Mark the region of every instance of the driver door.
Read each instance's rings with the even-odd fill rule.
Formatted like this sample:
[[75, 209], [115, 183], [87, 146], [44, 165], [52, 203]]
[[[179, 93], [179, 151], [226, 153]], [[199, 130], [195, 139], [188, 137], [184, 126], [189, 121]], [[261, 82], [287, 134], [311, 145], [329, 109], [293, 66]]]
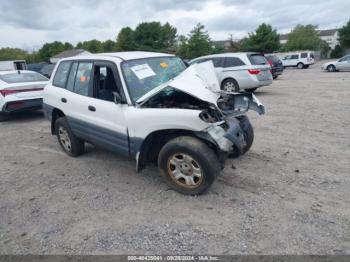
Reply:
[[[89, 134], [92, 141], [96, 144], [115, 152], [124, 156], [129, 157], [129, 141], [127, 125], [124, 114], [125, 110], [128, 106], [126, 103], [116, 65], [111, 62], [95, 61], [93, 67], [93, 93], [88, 106], [90, 116], [94, 123], [89, 125]], [[114, 102], [115, 98], [115, 93], [117, 93], [121, 99], [118, 103]]]

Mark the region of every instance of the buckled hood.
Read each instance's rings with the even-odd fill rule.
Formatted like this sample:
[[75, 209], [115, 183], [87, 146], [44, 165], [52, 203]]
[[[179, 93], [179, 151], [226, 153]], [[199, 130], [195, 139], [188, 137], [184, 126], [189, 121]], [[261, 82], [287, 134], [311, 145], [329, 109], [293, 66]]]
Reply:
[[140, 98], [136, 101], [138, 104], [142, 104], [158, 93], [164, 89], [169, 86], [188, 94], [193, 96], [199, 99], [216, 105], [217, 101], [220, 96], [220, 85], [216, 75], [214, 67], [212, 62], [210, 61], [204, 63], [192, 65], [185, 70], [175, 78], [155, 88]]

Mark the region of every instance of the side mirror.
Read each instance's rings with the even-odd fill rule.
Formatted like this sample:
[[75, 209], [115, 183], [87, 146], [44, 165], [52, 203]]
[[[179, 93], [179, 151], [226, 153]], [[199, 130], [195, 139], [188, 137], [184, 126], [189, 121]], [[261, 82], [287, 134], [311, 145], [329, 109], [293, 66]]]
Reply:
[[122, 102], [122, 98], [118, 92], [112, 92], [114, 100], [114, 103], [119, 104]]

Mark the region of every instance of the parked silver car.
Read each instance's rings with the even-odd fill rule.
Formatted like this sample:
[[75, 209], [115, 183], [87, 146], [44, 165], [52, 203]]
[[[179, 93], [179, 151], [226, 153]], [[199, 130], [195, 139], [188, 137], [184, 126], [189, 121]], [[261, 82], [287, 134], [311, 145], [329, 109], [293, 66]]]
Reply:
[[266, 59], [262, 54], [256, 53], [225, 53], [223, 54], [211, 55], [197, 58], [191, 61], [190, 64], [202, 63], [211, 60], [215, 68], [222, 90], [233, 92], [238, 92], [244, 90], [249, 91], [253, 91], [262, 86], [270, 85], [272, 81], [271, 67]]
[[350, 55], [347, 55], [335, 61], [328, 62], [322, 65], [322, 70], [327, 70], [328, 72], [345, 71], [350, 71]]

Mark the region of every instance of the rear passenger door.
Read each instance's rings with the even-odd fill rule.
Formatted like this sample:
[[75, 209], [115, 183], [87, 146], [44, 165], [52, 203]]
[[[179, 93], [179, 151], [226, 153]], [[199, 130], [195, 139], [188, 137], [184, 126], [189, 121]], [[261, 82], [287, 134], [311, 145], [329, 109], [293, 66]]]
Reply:
[[245, 72], [247, 68], [246, 64], [239, 58], [237, 57], [225, 57], [223, 63], [223, 68], [220, 81], [222, 81], [227, 78], [232, 78], [236, 80], [241, 88], [243, 88], [248, 85], [247, 80], [247, 75]]
[[90, 141], [89, 129], [89, 125], [93, 123], [94, 119], [91, 115], [88, 107], [91, 99], [93, 82], [92, 83], [93, 65], [92, 61], [83, 61], [74, 61], [72, 62], [66, 84], [66, 94], [62, 95], [61, 100], [62, 104], [64, 104], [66, 117], [71, 128], [73, 133], [77, 136], [85, 140]]

